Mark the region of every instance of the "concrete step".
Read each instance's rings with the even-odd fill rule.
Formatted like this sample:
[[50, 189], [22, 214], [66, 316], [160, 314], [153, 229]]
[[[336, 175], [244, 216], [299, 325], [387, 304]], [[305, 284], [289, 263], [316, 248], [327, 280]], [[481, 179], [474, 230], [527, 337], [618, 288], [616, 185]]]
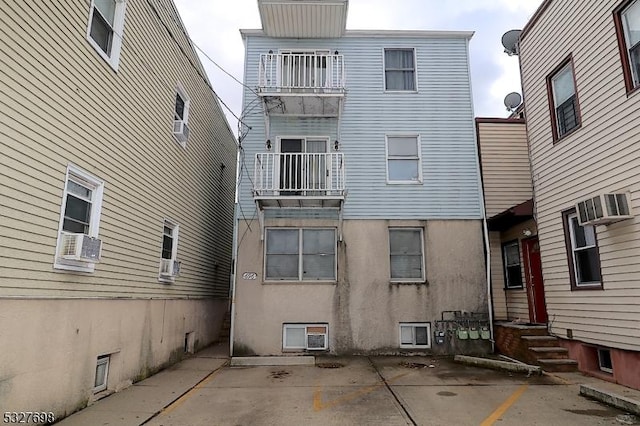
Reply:
[[545, 371], [556, 372], [573, 372], [577, 371], [578, 366], [578, 362], [574, 360], [570, 359], [558, 359], [549, 358], [545, 359], [537, 359], [538, 363]]
[[549, 359], [567, 359], [568, 350], [566, 348], [554, 346], [542, 347], [529, 347], [529, 350], [533, 352], [537, 358], [541, 357]]
[[531, 336], [527, 335], [528, 336], [521, 336], [521, 340], [527, 343], [528, 347], [557, 347], [558, 341], [556, 337], [545, 335], [547, 336], [541, 336], [535, 335]]

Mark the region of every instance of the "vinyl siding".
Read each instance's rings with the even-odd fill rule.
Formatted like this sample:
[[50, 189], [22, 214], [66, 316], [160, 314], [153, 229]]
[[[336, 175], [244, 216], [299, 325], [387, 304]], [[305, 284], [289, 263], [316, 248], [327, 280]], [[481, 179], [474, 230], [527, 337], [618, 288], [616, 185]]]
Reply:
[[[548, 311], [553, 333], [564, 335], [571, 328], [575, 339], [616, 348], [637, 350], [640, 345], [640, 330], [636, 327], [640, 316], [640, 219], [637, 215], [640, 208], [640, 154], [638, 149], [640, 104], [637, 92], [627, 97], [612, 12], [620, 4], [619, 0], [581, 2], [574, 0], [566, 2], [553, 1], [521, 42], [521, 62], [537, 208], [537, 214]], [[574, 206], [575, 202], [602, 192], [630, 192], [634, 218], [617, 224], [596, 227], [601, 259], [603, 290], [587, 291], [571, 291], [561, 212]], [[581, 129], [553, 144], [545, 78], [570, 53], [573, 58], [582, 123]]]
[[[235, 141], [170, 0], [155, 1], [157, 16], [147, 2], [127, 1], [124, 36], [118, 72], [114, 71], [85, 39], [90, 2], [25, 2], [8, 0], [0, 4], [0, 100], [3, 112], [0, 117], [0, 220], [4, 228], [0, 240], [0, 296], [65, 297], [228, 297], [232, 237], [235, 169]], [[102, 261], [96, 265], [94, 274], [53, 271], [54, 257], [67, 164], [71, 163], [105, 181], [99, 237], [103, 243]], [[164, 218], [171, 218], [180, 224], [178, 259], [182, 261], [181, 274], [172, 285], [158, 283], [158, 275]], [[176, 141], [172, 133], [176, 83], [181, 82], [192, 101], [188, 121], [191, 133], [185, 150]]]
[[532, 198], [532, 189], [525, 123], [519, 120], [494, 122], [477, 119], [477, 123], [486, 211], [489, 218], [508, 209]]
[[[529, 322], [529, 311], [528, 300], [526, 290], [526, 279], [522, 243], [524, 229], [528, 229], [535, 235], [536, 230], [534, 221], [530, 220], [501, 233], [495, 232], [490, 232], [491, 255], [492, 259], [491, 267], [492, 267], [491, 277], [494, 301], [494, 310], [497, 320], [505, 319]], [[505, 290], [505, 275], [502, 248], [502, 244], [518, 240], [523, 288], [519, 289], [516, 288]]]
[[[275, 39], [250, 34], [246, 36], [245, 83], [252, 88], [257, 87], [259, 54], [290, 48], [321, 48], [339, 52], [345, 59], [347, 89], [342, 120], [338, 127], [337, 119], [302, 119], [275, 117], [271, 120], [270, 139], [275, 139], [279, 135], [326, 135], [338, 139], [345, 157], [347, 197], [344, 207], [344, 219], [396, 218], [401, 219], [434, 218], [481, 219], [479, 181], [471, 93], [468, 68], [467, 38], [418, 36], [370, 37], [353, 35], [336, 39]], [[419, 185], [390, 185], [386, 183], [386, 165], [385, 134], [409, 133], [420, 134], [423, 182]], [[244, 104], [249, 114], [244, 119], [251, 128], [243, 141], [244, 157], [239, 197], [243, 211], [250, 217], [255, 209], [251, 191], [255, 153], [265, 152], [265, 121], [259, 106], [255, 108], [256, 94], [245, 89]], [[383, 51], [385, 47], [416, 48], [418, 84], [418, 93], [384, 93]]]

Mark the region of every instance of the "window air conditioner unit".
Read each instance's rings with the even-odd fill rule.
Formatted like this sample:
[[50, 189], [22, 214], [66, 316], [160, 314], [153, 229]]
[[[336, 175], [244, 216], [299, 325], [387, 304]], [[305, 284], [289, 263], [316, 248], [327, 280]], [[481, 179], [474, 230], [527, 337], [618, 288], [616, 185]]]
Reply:
[[188, 140], [189, 134], [189, 129], [187, 125], [187, 123], [182, 120], [175, 120], [174, 123], [174, 127], [173, 132], [175, 137], [181, 142], [185, 142]]
[[168, 259], [162, 259], [161, 262], [160, 273], [160, 277], [171, 278], [178, 276], [180, 271], [180, 262], [176, 260]]
[[325, 350], [328, 348], [327, 327], [325, 326], [307, 326], [306, 341], [306, 350]]
[[581, 201], [576, 204], [576, 209], [579, 223], [581, 226], [588, 225], [595, 225], [608, 224], [628, 219], [633, 217], [630, 211], [629, 195], [626, 193], [620, 193], [616, 194], [600, 194], [591, 198]]
[[70, 233], [62, 232], [62, 241], [59, 253], [59, 258], [67, 260], [95, 263], [100, 261], [101, 255], [101, 240], [81, 233]]

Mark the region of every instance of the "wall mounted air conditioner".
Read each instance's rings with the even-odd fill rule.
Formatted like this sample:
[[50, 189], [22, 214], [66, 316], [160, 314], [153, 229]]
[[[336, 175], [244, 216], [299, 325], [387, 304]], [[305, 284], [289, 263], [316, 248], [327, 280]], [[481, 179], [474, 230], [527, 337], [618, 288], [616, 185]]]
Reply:
[[174, 135], [178, 140], [178, 141], [183, 142], [183, 143], [187, 141], [189, 136], [189, 129], [187, 125], [187, 123], [182, 120], [174, 120], [174, 127], [173, 131]]
[[101, 251], [102, 247], [100, 239], [94, 238], [82, 233], [69, 233], [63, 232], [60, 239], [62, 239], [58, 255], [59, 259], [93, 263], [99, 262], [101, 257]]
[[629, 193], [610, 193], [608, 194], [600, 194], [577, 203], [576, 208], [579, 223], [581, 226], [588, 225], [604, 225], [632, 218], [630, 207]]
[[176, 260], [170, 259], [161, 259], [160, 272], [160, 276], [166, 278], [172, 278], [178, 276], [180, 272], [180, 262]]
[[317, 326], [307, 326], [306, 331], [306, 350], [326, 350], [328, 346], [327, 326], [321, 325]]

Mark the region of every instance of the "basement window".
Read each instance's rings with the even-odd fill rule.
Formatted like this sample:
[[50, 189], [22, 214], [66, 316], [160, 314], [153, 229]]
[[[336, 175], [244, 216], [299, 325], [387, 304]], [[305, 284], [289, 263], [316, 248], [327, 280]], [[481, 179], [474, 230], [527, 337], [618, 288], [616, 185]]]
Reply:
[[97, 393], [107, 389], [107, 383], [109, 364], [110, 356], [108, 355], [98, 356], [96, 365], [94, 385], [93, 392]]
[[400, 323], [400, 348], [431, 348], [430, 339], [430, 323]]
[[599, 369], [604, 372], [612, 374], [613, 372], [613, 368], [611, 356], [611, 353], [609, 349], [600, 349], [599, 347], [598, 351], [598, 361]]

